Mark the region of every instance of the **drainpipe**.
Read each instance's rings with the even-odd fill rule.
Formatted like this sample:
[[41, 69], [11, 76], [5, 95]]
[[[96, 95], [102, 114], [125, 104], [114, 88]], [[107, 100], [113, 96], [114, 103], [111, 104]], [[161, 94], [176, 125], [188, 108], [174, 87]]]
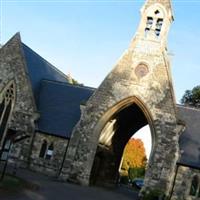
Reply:
[[177, 175], [179, 167], [178, 163], [176, 166], [175, 174], [173, 182], [172, 189], [170, 193], [169, 200], [170, 200], [173, 194], [174, 189]]
[[62, 171], [62, 170], [65, 160], [68, 148], [70, 140], [69, 138], [68, 141], [64, 154], [62, 162], [58, 173], [57, 177], [59, 177]]
[[31, 138], [30, 136], [30, 141], [31, 139], [28, 153], [27, 166], [25, 166], [29, 169], [30, 169], [31, 159], [32, 153], [32, 149], [35, 141], [36, 133], [36, 121], [39, 119], [40, 115], [38, 112], [36, 112], [32, 115], [32, 119], [30, 119], [31, 123], [32, 133], [33, 134]]

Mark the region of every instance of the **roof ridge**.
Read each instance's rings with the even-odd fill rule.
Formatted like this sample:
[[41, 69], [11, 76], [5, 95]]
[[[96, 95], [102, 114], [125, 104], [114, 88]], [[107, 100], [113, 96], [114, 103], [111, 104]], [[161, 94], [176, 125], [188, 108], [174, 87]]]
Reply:
[[59, 81], [55, 80], [43, 79], [41, 81], [54, 83], [58, 84], [67, 85], [80, 88], [85, 88], [95, 90], [97, 89], [89, 86], [75, 84], [73, 84], [66, 82]]
[[176, 104], [177, 107], [181, 107], [192, 110], [199, 111], [200, 113], [200, 109], [199, 109], [195, 107], [185, 106], [187, 105]]

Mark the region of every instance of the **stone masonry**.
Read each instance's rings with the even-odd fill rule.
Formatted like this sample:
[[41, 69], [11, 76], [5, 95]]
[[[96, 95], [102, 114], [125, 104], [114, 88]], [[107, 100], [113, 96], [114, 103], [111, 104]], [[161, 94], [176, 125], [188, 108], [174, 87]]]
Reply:
[[[180, 162], [180, 158], [188, 152], [179, 149], [181, 133], [187, 130], [189, 134], [188, 138], [194, 142], [197, 154], [194, 156], [194, 145], [190, 140], [192, 152], [188, 154], [193, 160], [196, 155], [199, 162], [199, 144], [194, 136], [198, 135], [198, 116], [192, 112], [188, 115], [185, 109], [181, 110], [176, 104], [173, 88], [170, 66], [167, 50], [167, 37], [170, 26], [173, 20], [171, 0], [147, 0], [141, 10], [141, 21], [137, 31], [128, 48], [124, 53], [99, 87], [93, 94], [88, 101], [80, 106], [81, 112], [81, 118], [74, 128], [71, 137], [71, 129], [68, 137], [51, 132], [44, 132], [38, 128], [36, 121], [40, 116], [37, 110], [26, 62], [19, 33], [17, 34], [6, 44], [0, 50], [0, 104], [8, 88], [11, 84], [14, 92], [12, 107], [6, 127], [18, 138], [23, 138], [11, 146], [10, 161], [14, 161], [15, 166], [25, 167], [63, 180], [85, 185], [93, 184], [107, 186], [112, 186], [118, 183], [119, 177], [119, 167], [125, 145], [135, 132], [149, 123], [152, 139], [152, 149], [145, 176], [145, 184], [140, 194], [145, 193], [152, 189], [158, 189], [174, 200], [193, 200], [200, 199], [200, 172], [197, 166], [189, 167], [187, 163]], [[195, 194], [191, 194], [191, 188], [194, 178], [198, 181]], [[44, 140], [47, 144], [43, 156], [40, 156]], [[189, 128], [192, 124], [188, 124], [188, 117], [195, 128], [196, 132]], [[4, 134], [0, 142], [0, 150], [6, 135]], [[79, 110], [77, 108], [75, 113], [69, 112], [70, 117]], [[74, 97], [80, 97], [80, 90]], [[52, 143], [53, 148], [48, 150]], [[49, 151], [51, 156], [47, 158]]]
[[[200, 170], [196, 169], [194, 169], [184, 166], [178, 166], [178, 172], [177, 170], [176, 180], [174, 184], [174, 187], [172, 196], [171, 200], [196, 200], [200, 199], [199, 192], [199, 188], [196, 195], [192, 196], [190, 195], [190, 191], [193, 178], [196, 176], [198, 177], [198, 182], [200, 181]], [[199, 182], [198, 184], [198, 188], [200, 187]]]
[[[61, 170], [62, 165], [65, 154], [68, 144], [68, 140], [64, 138], [57, 137], [52, 135], [49, 135], [37, 132], [36, 135], [35, 133], [34, 142], [32, 148], [32, 152], [30, 162], [30, 169], [34, 170], [32, 171], [37, 171], [43, 173], [47, 175], [56, 177], [60, 175], [59, 174]], [[48, 160], [44, 158], [40, 158], [39, 155], [41, 149], [42, 143], [45, 139], [47, 142], [47, 147], [51, 144], [53, 144], [54, 148], [53, 151], [52, 158]]]
[[[35, 129], [34, 121], [38, 116], [33, 98], [33, 96], [29, 79], [27, 75], [27, 70], [22, 52], [22, 50], [19, 33], [12, 38], [9, 43], [5, 44], [4, 47], [0, 49], [0, 90], [2, 90], [9, 81], [14, 81], [16, 88], [16, 94], [15, 105], [10, 123], [9, 123], [8, 127], [16, 131], [16, 134], [23, 134], [32, 137]], [[27, 165], [31, 149], [30, 140], [25, 140], [20, 144], [21, 148], [21, 152], [20, 156], [23, 163], [21, 164]]]
[[[170, 0], [165, 1], [159, 1], [159, 3], [147, 1], [141, 11], [141, 21], [138, 30], [129, 47], [121, 57], [112, 71], [108, 75], [87, 103], [86, 107], [80, 120], [74, 130], [69, 146], [61, 176], [62, 179], [69, 180], [81, 184], [88, 185], [97, 148], [102, 130], [112, 117], [131, 104], [135, 104], [141, 109], [147, 120], [151, 128], [153, 143], [153, 149], [146, 174], [144, 191], [147, 191], [149, 188], [162, 190], [167, 196], [170, 192], [175, 173], [175, 168], [176, 162], [179, 157], [179, 148], [178, 141], [182, 126], [178, 124], [176, 113], [175, 101], [171, 77], [169, 60], [166, 48], [167, 34], [171, 23], [173, 19]], [[160, 27], [158, 23], [162, 23]]]

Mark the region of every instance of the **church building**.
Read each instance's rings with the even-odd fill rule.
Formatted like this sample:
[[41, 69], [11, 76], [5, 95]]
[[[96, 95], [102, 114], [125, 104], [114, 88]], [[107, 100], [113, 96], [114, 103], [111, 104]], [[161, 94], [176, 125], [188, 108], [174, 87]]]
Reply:
[[0, 48], [0, 155], [2, 160], [9, 145], [9, 163], [18, 167], [26, 168], [63, 180], [85, 185], [94, 184], [108, 186], [118, 184], [119, 168], [124, 147], [133, 134], [146, 125], [150, 125], [152, 140], [152, 150], [147, 168], [143, 187], [140, 194], [144, 196], [151, 192], [159, 190], [169, 199], [176, 200], [189, 200], [200, 199], [200, 110], [198, 109], [176, 104], [170, 68], [170, 63], [167, 50], [167, 37], [170, 26], [174, 19], [171, 0], [146, 0], [141, 10], [141, 21], [134, 37], [129, 46], [113, 69], [97, 89], [74, 83], [71, 77], [64, 74], [22, 42], [19, 33], [15, 34], [7, 43]]

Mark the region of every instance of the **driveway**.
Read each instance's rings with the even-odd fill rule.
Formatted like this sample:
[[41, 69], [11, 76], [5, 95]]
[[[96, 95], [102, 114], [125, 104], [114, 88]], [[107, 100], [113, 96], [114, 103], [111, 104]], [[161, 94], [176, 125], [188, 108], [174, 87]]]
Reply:
[[22, 169], [18, 170], [17, 175], [18, 176], [28, 181], [36, 184], [40, 186], [38, 190], [33, 191], [33, 190], [26, 189], [14, 196], [12, 195], [2, 196], [0, 193], [0, 199], [3, 200], [137, 200], [137, 193], [127, 188], [123, 187], [111, 190], [105, 189], [104, 188], [92, 187], [80, 186], [72, 184], [59, 182], [59, 181], [52, 180], [52, 179], [46, 176], [26, 170], [20, 170]]

